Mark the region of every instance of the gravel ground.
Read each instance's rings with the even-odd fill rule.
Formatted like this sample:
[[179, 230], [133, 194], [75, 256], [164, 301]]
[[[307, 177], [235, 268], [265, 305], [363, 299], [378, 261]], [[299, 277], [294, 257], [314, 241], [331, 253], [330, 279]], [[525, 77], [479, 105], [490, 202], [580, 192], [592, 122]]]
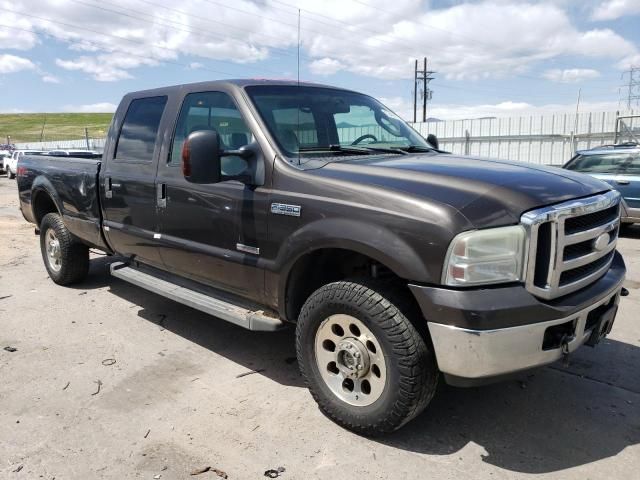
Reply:
[[[267, 469], [285, 468], [282, 479], [401, 479], [487, 479], [540, 477], [559, 479], [636, 479], [640, 470], [640, 227], [618, 243], [629, 267], [627, 285], [632, 295], [623, 299], [612, 335], [595, 349], [584, 347], [573, 356], [569, 369], [556, 364], [525, 375], [524, 379], [481, 388], [459, 389], [443, 386], [427, 411], [399, 432], [376, 440], [359, 437], [336, 426], [321, 414], [297, 374], [292, 330], [267, 335], [246, 331], [107, 276], [108, 258], [94, 257], [88, 280], [72, 289], [57, 286], [47, 278], [32, 227], [19, 214], [15, 181], [2, 177], [0, 186], [0, 479], [32, 479], [219, 478], [213, 470], [191, 478], [192, 471], [209, 466], [227, 472], [229, 479], [260, 479]], [[237, 378], [241, 374], [255, 370], [259, 373]], [[14, 353], [3, 350], [7, 345], [17, 349]]]

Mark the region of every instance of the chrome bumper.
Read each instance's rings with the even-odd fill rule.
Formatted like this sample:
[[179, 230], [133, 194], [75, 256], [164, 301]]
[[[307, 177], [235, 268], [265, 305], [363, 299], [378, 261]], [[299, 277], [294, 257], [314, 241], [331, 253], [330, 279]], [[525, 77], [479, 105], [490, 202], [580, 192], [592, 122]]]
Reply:
[[429, 329], [432, 339], [439, 368], [444, 374], [467, 379], [479, 379], [503, 375], [555, 362], [563, 356], [560, 347], [543, 351], [543, 342], [546, 329], [572, 321], [574, 329], [573, 339], [568, 344], [569, 352], [573, 352], [589, 339], [593, 330], [586, 328], [587, 318], [591, 311], [612, 301], [618, 304], [622, 281], [606, 297], [590, 306], [569, 316], [545, 322], [513, 327], [490, 330], [472, 330], [428, 321]]

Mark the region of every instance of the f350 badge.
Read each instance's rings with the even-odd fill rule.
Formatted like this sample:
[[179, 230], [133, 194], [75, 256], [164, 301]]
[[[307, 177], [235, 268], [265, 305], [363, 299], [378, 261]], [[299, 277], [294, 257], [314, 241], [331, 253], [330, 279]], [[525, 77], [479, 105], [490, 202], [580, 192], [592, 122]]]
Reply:
[[277, 203], [271, 203], [271, 213], [276, 214], [290, 216], [300, 217], [301, 213], [301, 206], [297, 205], [293, 205]]

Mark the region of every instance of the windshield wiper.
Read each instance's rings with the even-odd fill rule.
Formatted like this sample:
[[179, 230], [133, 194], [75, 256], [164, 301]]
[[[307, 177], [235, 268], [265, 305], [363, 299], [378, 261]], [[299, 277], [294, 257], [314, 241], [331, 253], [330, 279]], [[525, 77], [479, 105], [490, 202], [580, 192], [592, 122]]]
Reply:
[[366, 146], [367, 147], [363, 146], [358, 148], [364, 148], [370, 151], [385, 153], [390, 153], [406, 155], [408, 152], [402, 149], [395, 147], [386, 147]]
[[362, 155], [368, 155], [370, 151], [357, 147], [352, 147], [337, 145], [332, 145], [328, 146], [306, 147], [299, 148], [299, 152], [331, 152], [350, 153]]
[[406, 146], [400, 147], [395, 147], [405, 152], [409, 153], [424, 152], [428, 152], [437, 151], [437, 150], [433, 148], [420, 145], [410, 145]]
[[328, 151], [331, 152], [350, 153], [364, 155], [369, 155], [373, 152], [388, 153], [405, 155], [408, 153], [397, 148], [389, 147], [359, 146], [345, 146], [337, 144], [319, 147], [303, 147], [298, 150], [301, 152], [314, 152], [312, 151], [324, 152]]

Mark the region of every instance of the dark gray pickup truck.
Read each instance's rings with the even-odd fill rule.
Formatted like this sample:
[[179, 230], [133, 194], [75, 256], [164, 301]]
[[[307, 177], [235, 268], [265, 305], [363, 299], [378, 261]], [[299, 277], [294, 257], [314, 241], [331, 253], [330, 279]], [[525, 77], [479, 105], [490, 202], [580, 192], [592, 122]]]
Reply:
[[115, 113], [102, 159], [24, 157], [17, 169], [21, 211], [40, 235], [43, 260], [52, 280], [63, 285], [81, 281], [88, 272], [90, 247], [117, 257], [110, 267], [114, 276], [248, 329], [270, 331], [295, 324], [298, 361], [304, 379], [323, 412], [343, 426], [368, 436], [395, 430], [420, 413], [434, 395], [439, 377], [454, 385], [474, 384], [556, 361], [586, 343], [593, 346], [612, 329], [626, 268], [616, 248], [619, 225], [619, 194], [599, 180], [574, 172], [518, 163], [461, 157], [441, 152], [373, 98], [351, 91], [318, 85], [244, 80], [191, 84], [127, 94]]

